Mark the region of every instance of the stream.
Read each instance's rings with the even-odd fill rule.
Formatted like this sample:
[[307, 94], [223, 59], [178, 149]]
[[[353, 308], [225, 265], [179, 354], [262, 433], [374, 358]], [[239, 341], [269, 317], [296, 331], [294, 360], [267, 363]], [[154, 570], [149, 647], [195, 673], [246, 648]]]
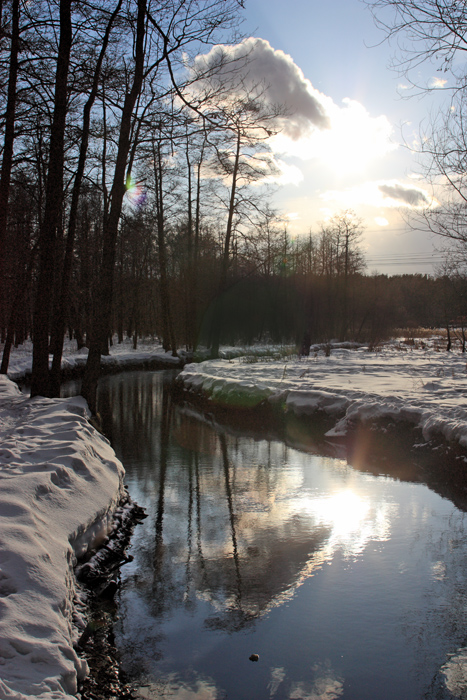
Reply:
[[[125, 373], [102, 378], [99, 390], [99, 407], [105, 432], [126, 469], [126, 482], [131, 496], [149, 515], [135, 530], [130, 552], [135, 559], [122, 568], [114, 635], [122, 666], [138, 698], [182, 700], [335, 700], [403, 700], [467, 698], [467, 564], [466, 513], [421, 482], [356, 470], [344, 459], [316, 454], [290, 447], [258, 422], [240, 430], [218, 425], [213, 417], [174, 401], [170, 389], [173, 371]], [[410, 465], [401, 464], [397, 474], [414, 472]]]

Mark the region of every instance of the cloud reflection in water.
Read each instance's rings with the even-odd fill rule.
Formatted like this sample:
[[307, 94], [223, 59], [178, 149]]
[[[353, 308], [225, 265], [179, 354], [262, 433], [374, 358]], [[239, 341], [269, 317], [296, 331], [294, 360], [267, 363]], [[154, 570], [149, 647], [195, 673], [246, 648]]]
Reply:
[[170, 698], [170, 700], [217, 700], [221, 697], [214, 681], [210, 678], [195, 677], [192, 681], [181, 680], [177, 674], [173, 673], [164, 677], [164, 679], [158, 682], [140, 686], [137, 688], [138, 696], [145, 700], [161, 700], [164, 698]]
[[[319, 663], [313, 665], [312, 670], [314, 677], [312, 681], [306, 681], [291, 682], [286, 696], [287, 700], [336, 700], [341, 697], [344, 691], [343, 681], [332, 669], [330, 661], [326, 661]], [[271, 671], [271, 680], [269, 686], [271, 700], [276, 698], [280, 687], [281, 696], [283, 696], [283, 684], [287, 682], [286, 673], [283, 668], [273, 668]]]

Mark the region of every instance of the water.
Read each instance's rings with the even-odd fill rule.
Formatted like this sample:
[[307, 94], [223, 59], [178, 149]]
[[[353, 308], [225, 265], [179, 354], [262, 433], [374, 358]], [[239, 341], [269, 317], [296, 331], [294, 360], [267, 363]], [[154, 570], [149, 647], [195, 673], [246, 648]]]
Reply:
[[[183, 700], [335, 700], [417, 700], [423, 698], [467, 698], [466, 644], [467, 632], [467, 547], [464, 512], [422, 484], [401, 481], [356, 470], [343, 460], [307, 454], [273, 440], [218, 428], [193, 410], [173, 405], [168, 388], [170, 373], [158, 372], [108, 376], [101, 381], [99, 405], [106, 431], [127, 472], [126, 481], [133, 498], [148, 510], [148, 518], [136, 528], [132, 548], [133, 562], [123, 567], [115, 636], [122, 663], [141, 697]], [[251, 654], [260, 654], [257, 662], [248, 660]]]

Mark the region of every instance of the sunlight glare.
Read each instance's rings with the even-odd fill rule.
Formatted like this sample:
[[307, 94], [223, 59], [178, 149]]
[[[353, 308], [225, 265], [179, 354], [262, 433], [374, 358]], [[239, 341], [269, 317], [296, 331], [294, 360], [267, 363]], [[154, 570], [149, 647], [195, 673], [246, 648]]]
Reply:
[[398, 148], [398, 144], [391, 139], [393, 128], [388, 118], [384, 114], [373, 118], [361, 103], [347, 98], [343, 100], [344, 107], [339, 107], [328, 98], [326, 106], [331, 123], [330, 129], [314, 130], [306, 137], [293, 141], [283, 134], [279, 134], [273, 137], [270, 142], [274, 152], [279, 152], [305, 160], [318, 159], [327, 167], [339, 175], [346, 175], [365, 171], [371, 162], [379, 159]]
[[332, 525], [334, 537], [345, 539], [349, 535], [359, 528], [362, 522], [368, 514], [369, 510], [369, 504], [359, 496], [352, 491], [347, 489], [315, 502], [314, 509], [317, 516], [323, 521]]
[[388, 220], [384, 217], [380, 216], [376, 216], [374, 220], [377, 225], [383, 227], [388, 226], [389, 224]]
[[322, 141], [319, 156], [329, 168], [340, 174], [349, 174], [353, 172], [363, 172], [369, 166], [370, 162], [385, 155], [398, 146], [390, 140], [392, 127], [388, 119], [383, 115], [372, 119], [361, 103], [348, 99], [344, 101], [345, 107], [334, 111], [331, 130], [320, 134]]

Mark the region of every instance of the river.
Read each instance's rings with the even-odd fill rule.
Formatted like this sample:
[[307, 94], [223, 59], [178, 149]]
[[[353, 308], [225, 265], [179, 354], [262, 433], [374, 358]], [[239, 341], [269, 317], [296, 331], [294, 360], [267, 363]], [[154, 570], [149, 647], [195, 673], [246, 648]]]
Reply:
[[181, 700], [335, 700], [403, 700], [467, 698], [467, 583], [466, 513], [425, 485], [358, 470], [342, 459], [318, 455], [290, 447], [257, 424], [241, 430], [220, 426], [191, 407], [174, 403], [170, 390], [171, 372], [136, 372], [104, 377], [99, 387], [99, 407], [105, 431], [126, 470], [126, 482], [133, 499], [147, 510], [148, 518], [135, 529], [131, 550], [134, 560], [122, 568], [114, 635], [122, 665], [141, 698]]

